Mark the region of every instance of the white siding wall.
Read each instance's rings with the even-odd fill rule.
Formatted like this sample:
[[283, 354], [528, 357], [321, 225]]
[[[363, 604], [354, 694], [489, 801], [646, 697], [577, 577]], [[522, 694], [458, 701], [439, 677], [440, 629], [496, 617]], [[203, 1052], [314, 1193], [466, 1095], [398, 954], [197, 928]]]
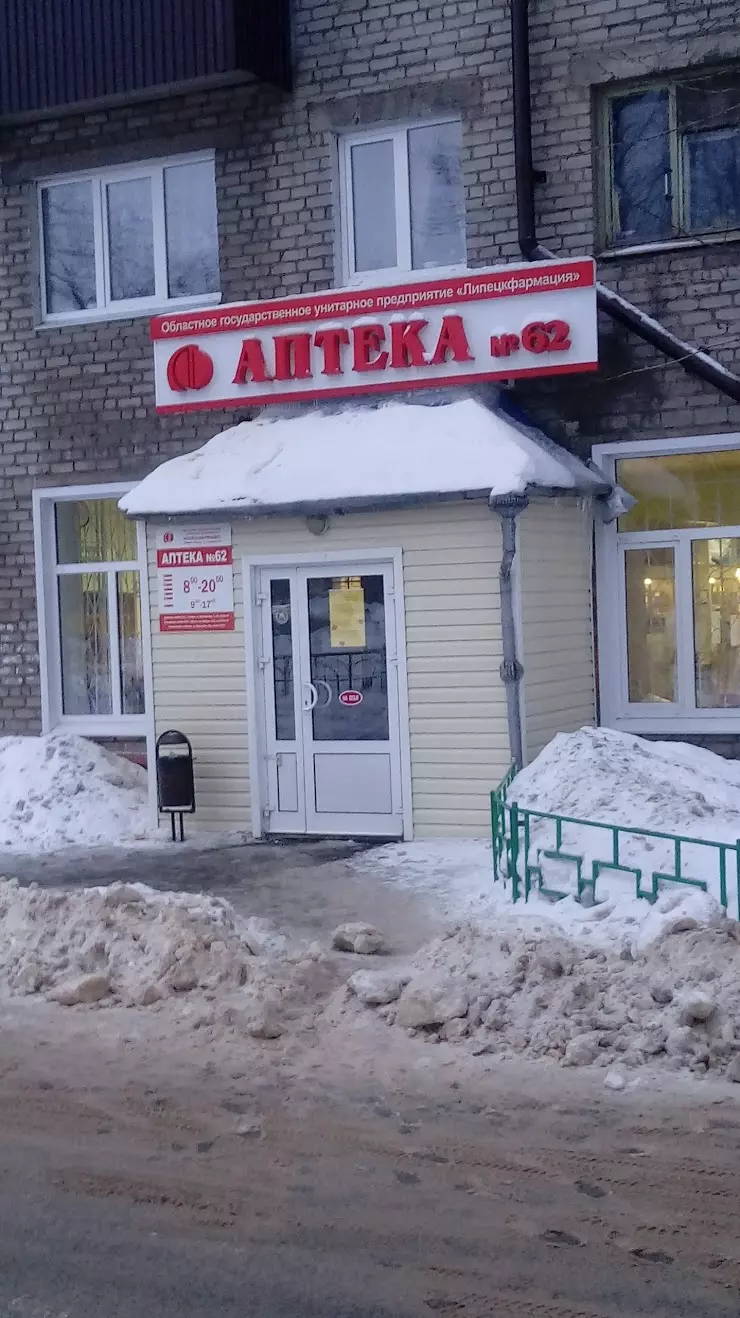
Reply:
[[590, 509], [573, 499], [533, 502], [519, 518], [519, 573], [525, 739], [525, 761], [530, 762], [557, 732], [574, 730], [595, 721], [591, 564], [592, 521]]
[[403, 549], [414, 831], [416, 836], [486, 835], [489, 828], [488, 793], [510, 764], [505, 698], [498, 671], [501, 660], [498, 570], [500, 559], [500, 523], [483, 504], [464, 503], [336, 517], [320, 541], [309, 533], [303, 519], [236, 520], [233, 525], [237, 630], [234, 634], [160, 635], [153, 524], [149, 528], [156, 731], [177, 727], [192, 737], [196, 762], [199, 825], [208, 828], [251, 828], [242, 567], [243, 556], [305, 554], [346, 550], [350, 561], [353, 549]]

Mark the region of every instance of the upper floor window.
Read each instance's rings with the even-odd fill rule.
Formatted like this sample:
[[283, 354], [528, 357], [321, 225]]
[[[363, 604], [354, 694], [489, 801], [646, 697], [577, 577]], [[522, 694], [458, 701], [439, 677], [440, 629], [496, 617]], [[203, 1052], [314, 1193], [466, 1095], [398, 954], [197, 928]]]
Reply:
[[466, 262], [465, 203], [461, 170], [462, 134], [460, 122], [453, 120], [348, 134], [340, 138], [340, 161], [344, 271], [347, 278], [460, 265]]
[[698, 73], [609, 93], [605, 101], [605, 131], [608, 142], [607, 165], [607, 240], [613, 245], [634, 245], [740, 229], [740, 72]]
[[220, 290], [214, 161], [213, 154], [178, 158], [53, 178], [39, 184], [42, 310], [45, 321], [84, 319], [109, 313], [143, 314], [164, 305], [216, 295]]

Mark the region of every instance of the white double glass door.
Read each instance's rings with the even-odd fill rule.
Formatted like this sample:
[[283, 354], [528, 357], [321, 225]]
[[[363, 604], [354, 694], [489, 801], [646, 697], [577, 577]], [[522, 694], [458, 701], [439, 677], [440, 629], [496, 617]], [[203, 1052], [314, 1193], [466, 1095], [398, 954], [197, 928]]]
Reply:
[[398, 644], [392, 563], [348, 563], [312, 567], [271, 567], [258, 569], [255, 626], [258, 697], [262, 714], [261, 777], [262, 829], [266, 833], [398, 837], [403, 835], [402, 788], [398, 677]]

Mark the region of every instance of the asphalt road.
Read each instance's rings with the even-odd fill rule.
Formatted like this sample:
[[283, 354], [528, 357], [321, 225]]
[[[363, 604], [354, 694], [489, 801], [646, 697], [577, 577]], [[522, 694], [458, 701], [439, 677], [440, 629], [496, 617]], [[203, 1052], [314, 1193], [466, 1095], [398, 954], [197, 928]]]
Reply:
[[187, 1318], [335, 1318], [387, 1318], [405, 1313], [403, 1306], [387, 1307], [369, 1297], [352, 1298], [352, 1289], [366, 1286], [355, 1266], [338, 1269], [334, 1260], [324, 1271], [320, 1258], [278, 1241], [255, 1248], [218, 1238], [218, 1233], [176, 1230], [156, 1209], [131, 1208], [77, 1198], [72, 1203], [65, 1193], [37, 1195], [14, 1185], [0, 1194], [0, 1313], [7, 1318]]
[[[0, 998], [0, 1318], [319, 1318], [692, 1318], [740, 1318], [740, 1232], [737, 1226], [737, 1189], [740, 1182], [740, 1087], [643, 1072], [635, 1086], [614, 1094], [604, 1088], [603, 1073], [485, 1058], [390, 1031], [377, 1018], [309, 1021], [272, 1043], [198, 1026], [198, 1007], [185, 1002], [169, 1010], [63, 1009], [37, 999]], [[402, 946], [419, 947], [419, 914], [404, 896], [358, 878], [345, 849], [237, 847], [221, 853], [132, 854], [125, 865], [90, 856], [86, 868], [54, 859], [18, 877], [50, 883], [103, 882], [118, 877], [226, 894], [244, 909], [323, 936], [350, 910], [380, 924]]]
[[[740, 1258], [734, 1217], [738, 1167], [736, 1105], [675, 1111], [662, 1099], [647, 1110], [553, 1090], [549, 1101], [493, 1083], [488, 1107], [455, 1091], [386, 1097], [366, 1093], [285, 1095], [277, 1084], [252, 1094], [247, 1081], [236, 1087], [216, 1075], [188, 1090], [114, 1079], [90, 1088], [89, 1074], [46, 1081], [36, 1053], [32, 1076], [25, 1074], [16, 1049], [15, 1065], [0, 1065], [0, 1309], [1, 1318], [394, 1318], [428, 1318], [435, 1313], [488, 1318], [737, 1318]], [[260, 1132], [252, 1138], [237, 1135], [238, 1111], [260, 1104]]]

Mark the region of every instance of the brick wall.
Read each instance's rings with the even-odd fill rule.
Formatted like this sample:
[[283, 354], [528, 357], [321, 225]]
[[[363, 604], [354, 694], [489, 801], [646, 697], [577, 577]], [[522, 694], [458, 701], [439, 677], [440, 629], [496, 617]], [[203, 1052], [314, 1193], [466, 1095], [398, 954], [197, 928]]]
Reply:
[[[473, 266], [517, 258], [508, 19], [504, 4], [469, 0], [296, 0], [296, 89], [292, 96], [259, 86], [229, 87], [0, 130], [0, 692], [0, 731], [37, 731], [40, 720], [31, 500], [33, 486], [138, 478], [163, 459], [200, 444], [235, 415], [157, 419], [154, 412], [151, 355], [146, 318], [63, 328], [38, 328], [33, 178], [45, 173], [215, 146], [223, 297], [226, 301], [329, 288], [335, 281], [333, 132], [338, 128], [456, 109], [463, 117], [469, 258]], [[536, 165], [548, 174], [537, 195], [541, 240], [559, 254], [596, 251], [592, 122], [594, 88], [611, 81], [740, 56], [733, 5], [676, 0], [531, 0]], [[740, 430], [740, 409], [636, 340], [605, 322], [600, 375], [567, 384], [523, 385], [515, 390], [521, 406], [583, 452], [604, 438]], [[725, 246], [602, 261], [599, 276], [683, 335], [709, 345], [730, 366], [740, 367], [738, 348], [720, 343], [724, 329], [734, 332], [740, 317], [740, 280], [734, 272], [737, 248]]]

